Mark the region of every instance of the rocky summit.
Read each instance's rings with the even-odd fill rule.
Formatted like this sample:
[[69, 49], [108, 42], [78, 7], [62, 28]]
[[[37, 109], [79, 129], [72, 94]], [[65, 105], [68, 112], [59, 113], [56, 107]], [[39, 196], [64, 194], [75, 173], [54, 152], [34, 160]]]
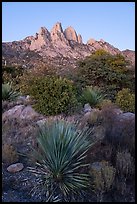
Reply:
[[57, 22], [50, 31], [45, 27], [41, 27], [37, 33], [33, 36], [29, 36], [24, 39], [19, 41], [7, 42], [2, 42], [2, 49], [3, 63], [9, 64], [9, 65], [13, 64], [22, 65], [29, 68], [46, 63], [54, 64], [57, 66], [62, 65], [60, 66], [64, 66], [67, 64], [73, 66], [78, 59], [82, 59], [87, 56], [92, 54], [95, 51], [99, 49], [103, 49], [107, 51], [112, 54], [120, 54], [124, 55], [127, 59], [131, 61], [133, 66], [135, 65], [135, 52], [130, 50], [121, 51], [102, 39], [98, 41], [92, 38], [87, 41], [87, 43], [83, 43], [82, 36], [76, 32], [74, 28], [70, 26], [63, 31], [61, 23]]

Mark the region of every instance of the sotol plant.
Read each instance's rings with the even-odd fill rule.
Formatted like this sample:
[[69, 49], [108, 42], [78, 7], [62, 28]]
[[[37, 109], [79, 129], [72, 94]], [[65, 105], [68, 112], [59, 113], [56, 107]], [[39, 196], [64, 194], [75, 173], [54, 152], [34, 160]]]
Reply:
[[103, 100], [103, 96], [100, 91], [98, 87], [87, 86], [83, 91], [82, 95], [81, 100], [83, 104], [85, 103], [89, 103], [91, 107], [94, 107], [95, 106]]
[[45, 187], [49, 195], [53, 192], [59, 192], [66, 197], [69, 193], [74, 192], [78, 192], [82, 189], [88, 187], [88, 174], [79, 172], [79, 170], [84, 167], [88, 165], [84, 161], [88, 150], [91, 146], [91, 142], [87, 138], [89, 133], [87, 130], [83, 131], [77, 130], [76, 126], [71, 123], [64, 120], [57, 120], [46, 124], [41, 128], [39, 133], [38, 140], [39, 148], [41, 148], [41, 151], [36, 151], [35, 153], [37, 156], [37, 168], [30, 168], [30, 170], [38, 176], [39, 174], [40, 178], [40, 182], [44, 188]]
[[7, 83], [6, 84], [2, 84], [2, 98], [3, 102], [5, 100], [11, 101], [16, 99], [19, 95], [19, 93], [15, 92], [12, 88], [11, 84]]

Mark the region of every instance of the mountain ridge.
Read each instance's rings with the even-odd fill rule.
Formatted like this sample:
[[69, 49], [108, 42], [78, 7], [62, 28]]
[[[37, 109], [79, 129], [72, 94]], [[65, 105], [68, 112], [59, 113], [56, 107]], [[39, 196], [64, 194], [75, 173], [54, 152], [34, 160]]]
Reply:
[[[27, 67], [32, 67], [37, 64], [37, 62], [33, 63], [31, 61], [29, 65], [27, 58], [33, 60], [35, 55], [38, 60], [34, 60], [39, 62], [40, 60], [44, 63], [47, 62], [51, 63], [52, 60], [57, 66], [58, 64], [56, 58], [64, 60], [64, 59], [68, 59], [68, 61], [72, 61], [74, 62], [78, 60], [78, 59], [82, 59], [90, 55], [95, 51], [99, 49], [103, 49], [113, 55], [117, 54], [121, 54], [131, 61], [133, 67], [135, 63], [135, 52], [128, 50], [121, 51], [117, 48], [102, 39], [98, 41], [92, 38], [88, 40], [85, 44], [83, 43], [82, 36], [76, 32], [74, 28], [71, 26], [68, 27], [63, 31], [61, 23], [57, 22], [50, 31], [45, 27], [40, 27], [39, 31], [33, 36], [28, 36], [22, 40], [18, 41], [8, 42], [2, 42], [2, 52], [3, 60], [5, 60], [9, 63], [16, 64], [22, 64]], [[76, 63], [71, 63], [74, 64]]]

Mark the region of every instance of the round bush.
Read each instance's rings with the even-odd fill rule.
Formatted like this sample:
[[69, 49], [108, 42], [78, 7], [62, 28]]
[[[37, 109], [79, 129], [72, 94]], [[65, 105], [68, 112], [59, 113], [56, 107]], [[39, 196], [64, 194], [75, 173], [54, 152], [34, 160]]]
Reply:
[[122, 89], [123, 88], [130, 88], [133, 92], [134, 90], [135, 78], [132, 70], [127, 68], [130, 66], [129, 62], [121, 55], [112, 55], [109, 53], [103, 50], [96, 50], [92, 55], [88, 56], [83, 60], [80, 60], [78, 63], [77, 81], [81, 86], [82, 87], [89, 86], [91, 85], [100, 87], [104, 93], [105, 94], [107, 94], [107, 98], [112, 99], [110, 100], [114, 101], [116, 93]]
[[117, 93], [116, 98], [116, 103], [119, 107], [120, 106], [121, 109], [126, 112], [135, 112], [135, 94], [133, 94], [129, 91], [131, 90], [127, 88], [123, 88], [122, 90]]
[[61, 113], [67, 113], [72, 111], [74, 107], [76, 107], [77, 102], [76, 95], [76, 91], [72, 81], [68, 80], [65, 78], [63, 78], [55, 76], [45, 76], [43, 77], [34, 77], [30, 78], [30, 80], [27, 79], [21, 87], [21, 90], [25, 93], [29, 94], [35, 101], [35, 104], [33, 105], [35, 110], [43, 114], [49, 115], [53, 115]]

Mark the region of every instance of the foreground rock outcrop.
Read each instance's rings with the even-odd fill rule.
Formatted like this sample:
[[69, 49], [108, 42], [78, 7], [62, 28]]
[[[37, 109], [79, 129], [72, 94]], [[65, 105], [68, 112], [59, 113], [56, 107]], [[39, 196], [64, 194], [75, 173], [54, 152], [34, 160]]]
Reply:
[[19, 105], [17, 105], [7, 111], [3, 113], [3, 120], [6, 120], [11, 118], [15, 118], [19, 120], [20, 119], [29, 120], [33, 120], [35, 118], [40, 116], [41, 115], [34, 111], [34, 110], [31, 106]]

